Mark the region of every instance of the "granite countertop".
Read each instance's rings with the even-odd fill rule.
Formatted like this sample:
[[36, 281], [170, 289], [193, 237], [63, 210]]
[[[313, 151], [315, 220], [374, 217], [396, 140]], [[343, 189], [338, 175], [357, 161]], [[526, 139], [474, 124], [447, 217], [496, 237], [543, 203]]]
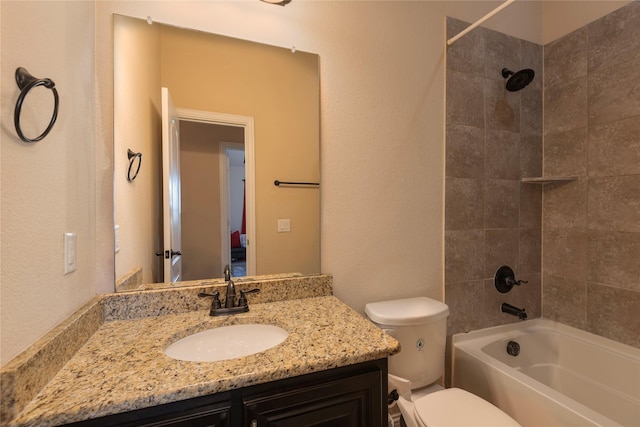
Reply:
[[[51, 426], [153, 406], [338, 367], [384, 358], [399, 351], [399, 343], [332, 295], [283, 301], [251, 304], [249, 312], [230, 316], [212, 317], [204, 310], [127, 320], [115, 320], [102, 323], [98, 329], [41, 391], [31, 400], [10, 425], [15, 426]], [[284, 342], [264, 352], [236, 359], [214, 362], [191, 362], [175, 360], [162, 353], [166, 346], [189, 334], [213, 327], [244, 323], [263, 323], [277, 325], [287, 330], [290, 334]]]

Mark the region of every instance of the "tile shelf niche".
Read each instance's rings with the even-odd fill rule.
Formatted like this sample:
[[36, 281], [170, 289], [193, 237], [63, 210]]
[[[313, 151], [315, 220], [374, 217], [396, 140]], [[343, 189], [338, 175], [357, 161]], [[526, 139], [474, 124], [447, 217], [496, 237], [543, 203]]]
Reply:
[[568, 177], [560, 176], [553, 176], [549, 177], [532, 177], [522, 178], [521, 181], [523, 183], [538, 184], [557, 183], [573, 181], [577, 180], [579, 178], [576, 176], [566, 176]]

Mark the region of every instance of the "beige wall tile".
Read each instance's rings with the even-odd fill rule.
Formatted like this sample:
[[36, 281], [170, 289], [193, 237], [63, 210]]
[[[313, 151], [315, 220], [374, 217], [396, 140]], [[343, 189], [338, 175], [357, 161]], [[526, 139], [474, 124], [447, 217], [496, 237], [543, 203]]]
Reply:
[[526, 308], [529, 318], [536, 318], [542, 316], [542, 277], [540, 273], [534, 274], [520, 274], [516, 273], [516, 279], [528, 282], [522, 284], [512, 291], [516, 297], [515, 301], [517, 305]]
[[562, 183], [545, 185], [543, 191], [543, 226], [546, 228], [586, 228], [587, 222], [587, 191], [588, 185], [587, 180], [582, 179], [577, 181]]
[[608, 230], [617, 231], [640, 232], [640, 174], [612, 177], [594, 178], [589, 180], [588, 201], [588, 220], [589, 228], [595, 230]]
[[[534, 88], [533, 83], [520, 91], [521, 96], [520, 117], [520, 131], [522, 135], [542, 135], [543, 129], [543, 122], [542, 118], [543, 112], [543, 102], [542, 89]], [[538, 79], [542, 79], [541, 73], [534, 78], [534, 82]]]
[[520, 201], [519, 224], [519, 228], [535, 228], [540, 229], [542, 222], [542, 186], [531, 184], [520, 184]]
[[[488, 326], [505, 324], [519, 322], [519, 318], [501, 312], [501, 303], [506, 302], [516, 306], [511, 293], [507, 294], [502, 294], [497, 291], [495, 287], [495, 282], [493, 278], [484, 280], [483, 311], [483, 323]], [[518, 308], [523, 308], [522, 306]]]
[[500, 81], [504, 86], [505, 80], [502, 75], [502, 69], [507, 68], [514, 72], [520, 70], [521, 64], [521, 58], [520, 39], [498, 32], [489, 30], [485, 30], [485, 37], [486, 43], [485, 50], [486, 54], [484, 62], [485, 64], [485, 72], [484, 76], [489, 79]]
[[589, 74], [588, 89], [588, 116], [590, 125], [600, 124], [640, 115], [640, 54], [635, 59]]
[[445, 282], [448, 288], [451, 283], [468, 281], [473, 280], [478, 280], [483, 277], [484, 259], [484, 230], [449, 230], [445, 232]]
[[596, 334], [636, 347], [640, 347], [640, 317], [637, 312], [640, 305], [640, 292], [604, 286], [588, 282], [587, 301], [587, 330]]
[[571, 33], [555, 41], [548, 44], [544, 47], [544, 77], [546, 86], [550, 86], [563, 85], [567, 82], [586, 77], [587, 73], [587, 32], [586, 28], [582, 28]]
[[582, 179], [565, 185], [545, 185], [543, 192], [543, 269], [544, 273], [543, 312], [544, 316], [632, 345], [640, 346], [640, 317], [636, 314], [640, 300], [640, 166], [640, 1], [632, 3], [545, 47], [545, 113], [544, 175], [578, 175]]
[[545, 227], [543, 231], [543, 270], [545, 274], [560, 277], [570, 278], [574, 280], [585, 282], [587, 277], [588, 245], [586, 229], [553, 229]]
[[637, 57], [640, 50], [640, 3], [636, 1], [588, 25], [589, 51], [589, 71], [591, 72], [610, 67]]
[[589, 176], [602, 176], [640, 174], [640, 115], [630, 118], [590, 127], [588, 139], [588, 170]]
[[484, 130], [481, 128], [458, 125], [446, 125], [446, 177], [469, 178], [483, 178], [485, 169], [484, 162], [485, 158], [484, 139]]
[[543, 278], [544, 286], [542, 298], [542, 313], [543, 317], [573, 326], [578, 328], [585, 329], [586, 323], [587, 287], [585, 281], [559, 277], [545, 272]]
[[446, 124], [458, 124], [484, 128], [484, 100], [483, 78], [472, 74], [453, 71], [447, 72], [446, 87]]
[[485, 201], [484, 210], [484, 228], [517, 228], [519, 223], [519, 203], [520, 181], [489, 179], [485, 181], [484, 197]]
[[532, 90], [541, 91], [543, 84], [543, 46], [525, 40], [521, 40], [521, 60], [520, 69], [533, 69], [535, 73], [534, 80], [527, 86], [526, 91]]
[[485, 155], [485, 176], [488, 178], [512, 180], [518, 180], [520, 177], [520, 134], [513, 132], [486, 129]]
[[445, 293], [445, 302], [449, 307], [450, 311], [450, 315], [448, 319], [448, 336], [460, 332], [467, 332], [485, 327], [482, 321], [483, 299], [483, 281], [478, 281], [455, 283], [448, 284]]
[[[446, 66], [448, 70], [458, 71], [473, 74], [477, 76], [484, 76], [484, 68], [485, 46], [484, 29], [480, 28], [476, 28], [457, 41], [452, 45], [447, 47], [446, 60]], [[447, 38], [454, 37], [471, 24], [447, 16]]]
[[456, 178], [446, 177], [445, 214], [445, 230], [464, 229], [478, 229], [483, 227], [483, 180], [468, 178]]
[[518, 274], [522, 274], [539, 273], [541, 270], [541, 261], [542, 236], [540, 228], [534, 229], [519, 229], [519, 261], [517, 265]]
[[521, 92], [510, 92], [505, 89], [505, 81], [499, 80], [494, 80], [486, 78], [484, 81], [484, 90], [486, 118], [486, 129], [505, 130], [516, 132], [520, 132], [520, 102]]
[[640, 292], [640, 233], [600, 231], [590, 230], [588, 238], [588, 280], [613, 287], [629, 289]]
[[554, 133], [545, 135], [544, 144], [544, 170], [546, 176], [586, 176], [587, 172], [587, 159], [588, 133], [587, 128], [579, 128], [564, 132]]
[[551, 87], [544, 91], [544, 129], [545, 135], [550, 133], [561, 132], [578, 128], [583, 128], [587, 126], [587, 78], [564, 82], [555, 86]]
[[498, 268], [504, 265], [510, 266], [512, 269], [517, 268], [519, 259], [519, 229], [507, 229], [505, 230], [485, 230], [485, 253], [484, 278], [489, 278], [494, 277]]
[[521, 134], [520, 139], [520, 177], [538, 177], [542, 176], [542, 135], [527, 135]]

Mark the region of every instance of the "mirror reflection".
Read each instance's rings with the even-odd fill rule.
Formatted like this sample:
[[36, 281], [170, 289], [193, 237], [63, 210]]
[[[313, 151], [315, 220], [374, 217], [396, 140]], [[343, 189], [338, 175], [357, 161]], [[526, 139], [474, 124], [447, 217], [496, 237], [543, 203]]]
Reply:
[[[232, 265], [235, 276], [293, 273], [311, 274], [320, 272], [319, 188], [311, 185], [273, 185], [276, 180], [287, 182], [319, 182], [319, 59], [317, 55], [275, 47], [123, 16], [115, 15], [114, 20], [114, 168], [116, 243], [116, 290], [130, 290], [153, 283], [221, 278], [225, 264]], [[128, 150], [141, 154], [140, 170], [134, 182], [127, 180]], [[175, 108], [173, 116], [166, 114], [163, 132], [163, 110], [170, 111], [161, 94], [164, 90]]]

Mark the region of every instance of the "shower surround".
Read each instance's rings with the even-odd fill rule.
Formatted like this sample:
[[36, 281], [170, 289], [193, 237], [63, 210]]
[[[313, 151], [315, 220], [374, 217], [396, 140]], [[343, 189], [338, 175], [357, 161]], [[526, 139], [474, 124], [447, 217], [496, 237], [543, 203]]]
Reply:
[[[474, 30], [447, 49], [445, 240], [445, 300], [450, 307], [449, 334], [520, 321], [499, 311], [501, 301], [526, 308], [530, 318], [544, 316], [640, 348], [640, 124], [640, 2], [636, 1], [543, 47], [484, 28]], [[519, 92], [507, 92], [500, 71], [505, 67], [515, 71], [531, 67], [537, 73], [533, 82]], [[493, 288], [493, 274], [500, 265], [511, 265], [517, 277], [530, 282], [501, 295]], [[541, 185], [520, 183], [520, 178], [542, 176], [578, 176], [574, 182]], [[447, 38], [456, 34], [469, 24], [447, 18]]]
[[636, 1], [545, 46], [544, 51], [544, 175], [576, 175], [579, 180], [566, 184], [545, 185], [543, 192], [543, 316], [636, 347], [640, 347], [640, 20], [640, 2]]
[[[540, 176], [542, 172], [542, 46], [484, 28], [476, 28], [447, 49], [446, 68], [446, 177], [445, 210], [445, 301], [450, 307], [448, 335], [518, 321], [517, 317], [501, 312], [500, 307], [503, 302], [525, 309], [530, 318], [541, 316], [541, 228], [542, 186], [520, 183], [521, 178]], [[534, 69], [536, 76], [529, 85], [516, 92], [507, 91], [502, 73], [503, 67], [511, 70]], [[499, 294], [495, 288], [493, 278], [497, 268], [508, 264], [514, 271], [517, 279], [529, 282], [515, 287], [508, 294]], [[447, 18], [447, 37], [452, 37], [469, 25], [456, 19]]]

